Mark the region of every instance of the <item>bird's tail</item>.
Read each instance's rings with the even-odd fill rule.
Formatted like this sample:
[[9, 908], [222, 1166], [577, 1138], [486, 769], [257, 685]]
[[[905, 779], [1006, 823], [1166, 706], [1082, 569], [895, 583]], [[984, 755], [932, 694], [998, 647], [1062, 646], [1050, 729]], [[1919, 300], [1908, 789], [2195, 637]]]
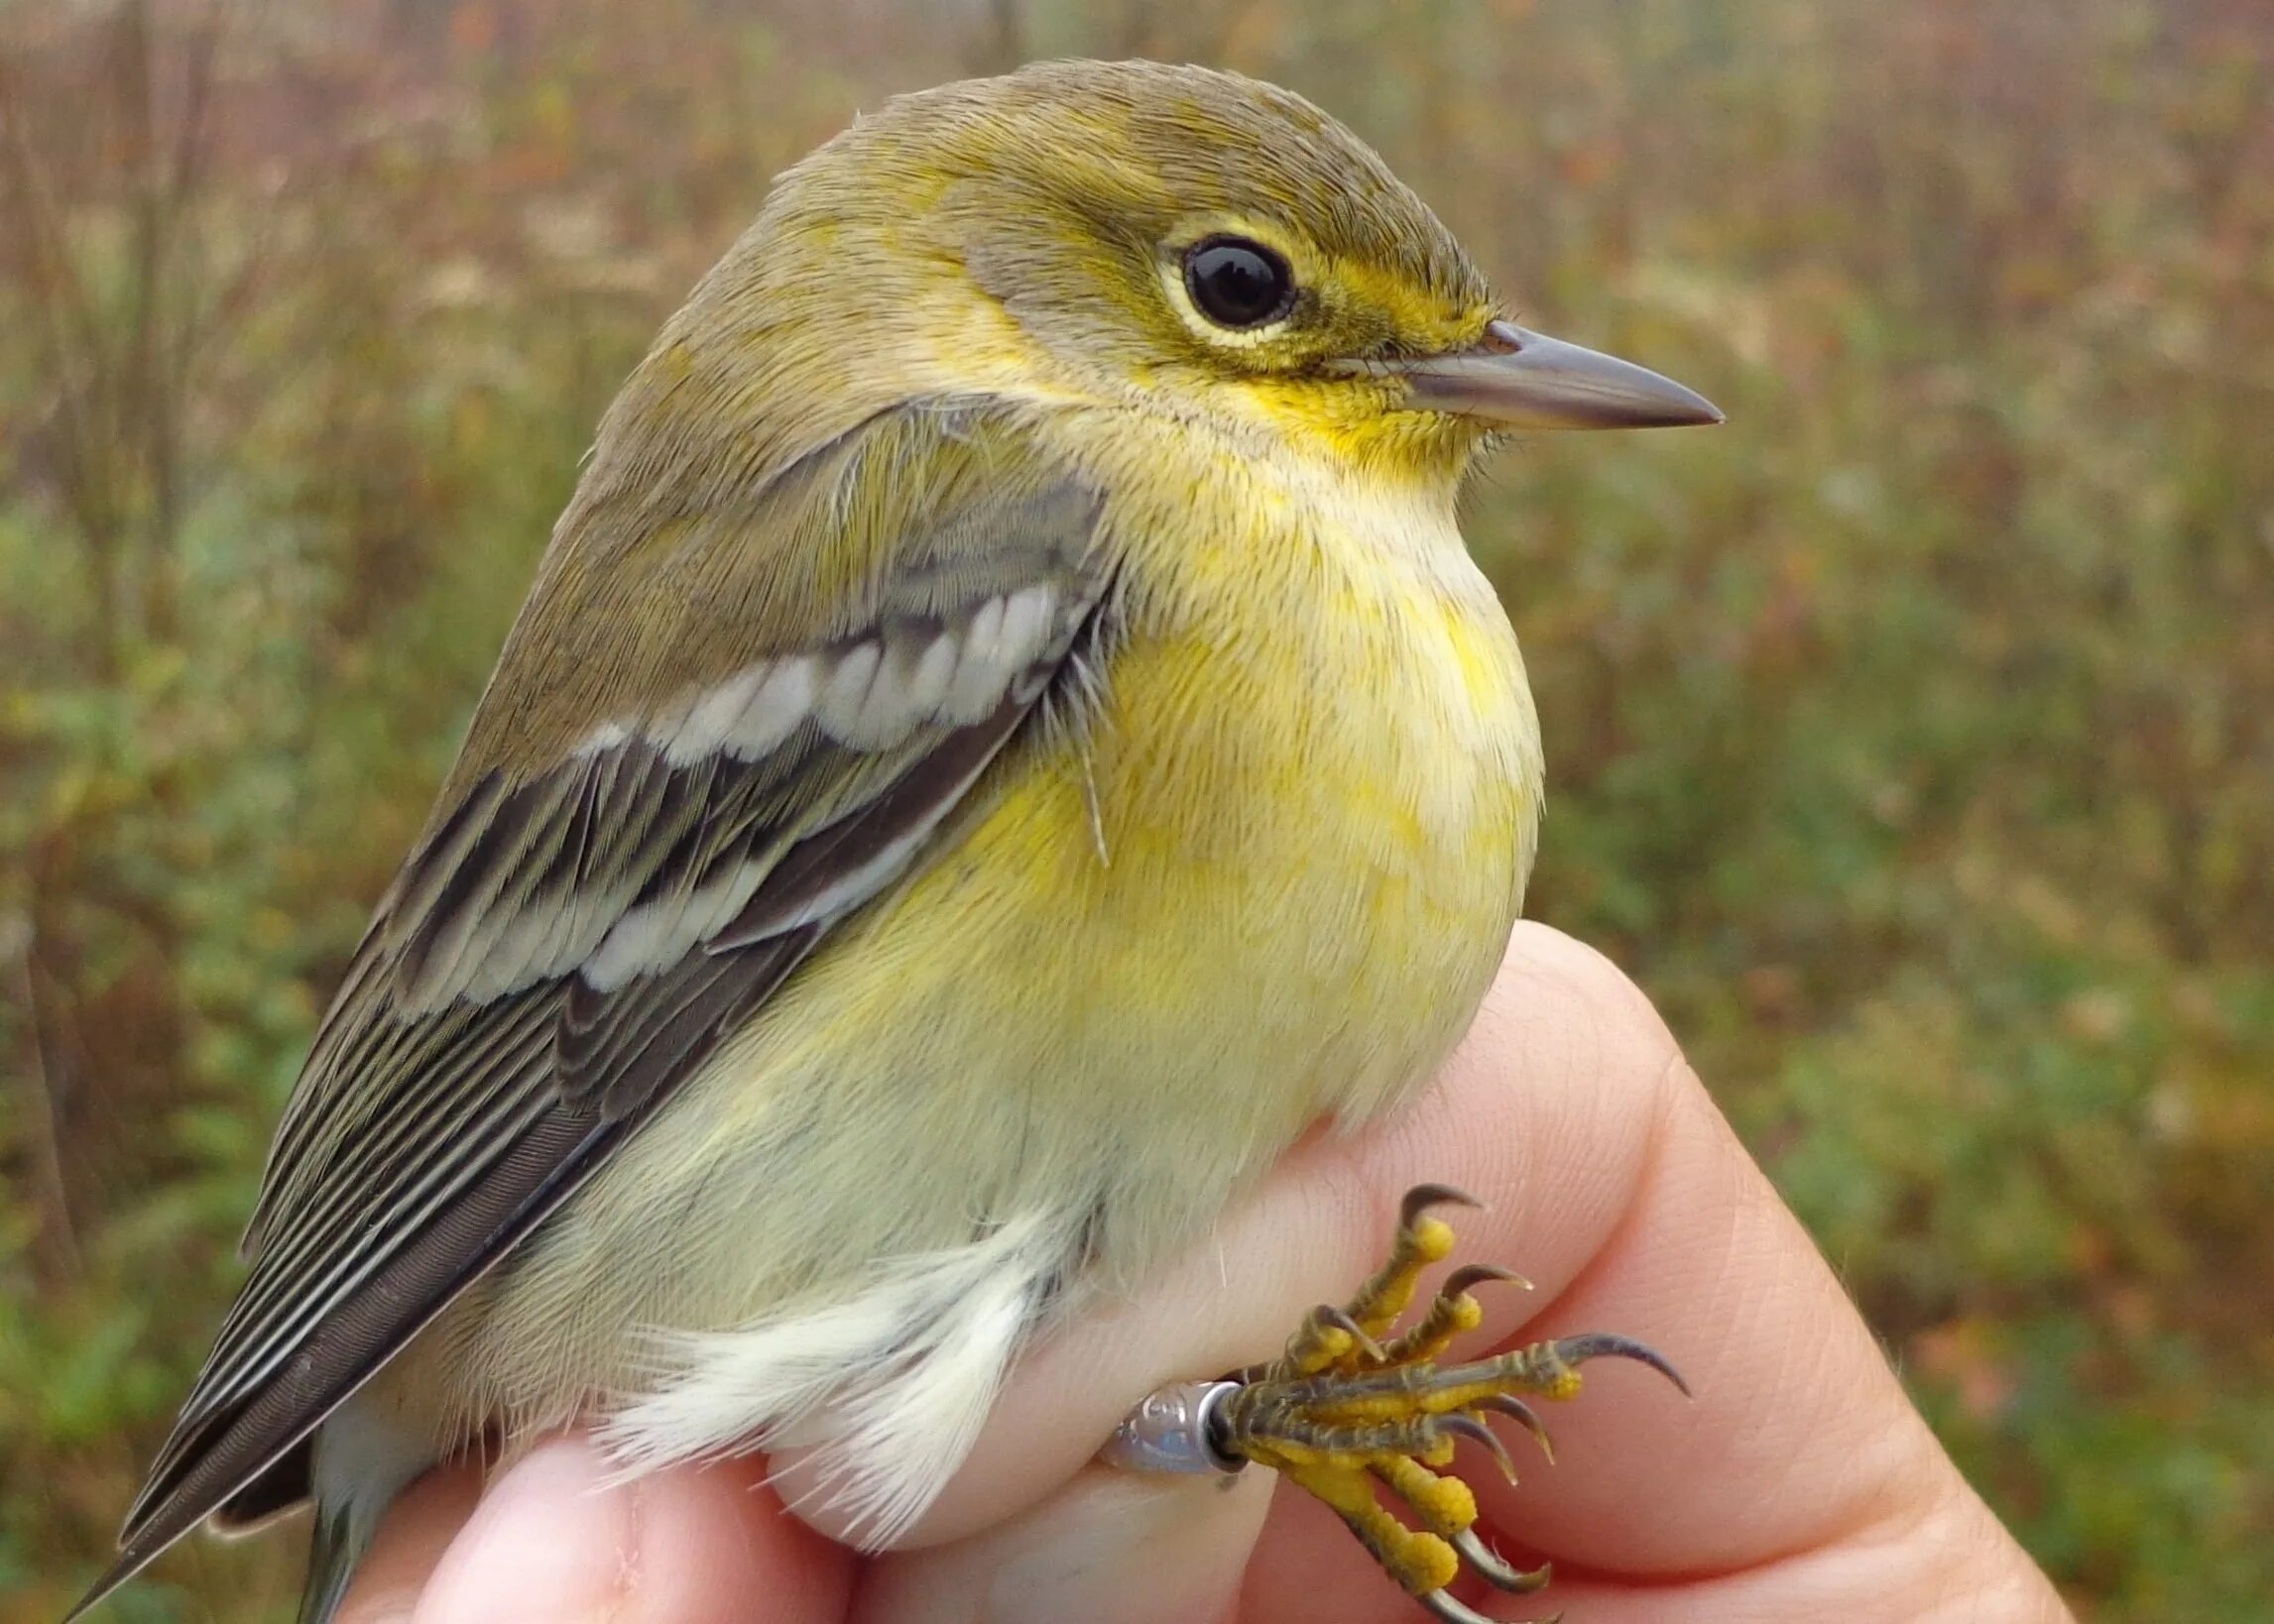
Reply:
[[347, 1515], [318, 1512], [314, 1520], [306, 1575], [296, 1624], [330, 1624], [366, 1548], [370, 1545], [371, 1531], [364, 1531], [359, 1539]]
[[361, 1398], [352, 1398], [322, 1424], [314, 1436], [309, 1480], [314, 1511], [307, 1569], [297, 1624], [330, 1624], [388, 1509], [407, 1486], [434, 1463], [430, 1447], [406, 1436]]

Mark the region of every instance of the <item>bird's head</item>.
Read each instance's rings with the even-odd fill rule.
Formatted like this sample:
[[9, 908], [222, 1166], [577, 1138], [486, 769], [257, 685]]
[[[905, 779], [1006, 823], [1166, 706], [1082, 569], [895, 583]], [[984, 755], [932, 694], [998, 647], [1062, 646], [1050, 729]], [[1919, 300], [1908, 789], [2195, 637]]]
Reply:
[[1450, 231], [1363, 141], [1299, 96], [1232, 73], [1148, 63], [1056, 62], [897, 98], [784, 174], [757, 222], [666, 330], [656, 354], [678, 370], [702, 365], [696, 346], [724, 352], [727, 386], [747, 400], [778, 395], [810, 432], [815, 410], [852, 419], [913, 397], [981, 394], [1154, 410], [1255, 443], [1261, 436], [1376, 470], [1457, 477], [1496, 430], [1670, 425], [1721, 420], [1705, 400], [1659, 374], [1518, 328]]

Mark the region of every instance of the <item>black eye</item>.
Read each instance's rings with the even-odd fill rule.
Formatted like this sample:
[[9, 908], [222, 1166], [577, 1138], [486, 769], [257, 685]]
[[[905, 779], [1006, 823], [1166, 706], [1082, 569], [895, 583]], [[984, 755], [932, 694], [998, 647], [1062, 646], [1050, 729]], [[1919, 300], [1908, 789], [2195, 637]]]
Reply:
[[1229, 328], [1251, 328], [1283, 316], [1294, 302], [1295, 289], [1291, 270], [1278, 254], [1253, 241], [1232, 237], [1212, 237], [1196, 245], [1184, 257], [1186, 287], [1196, 306], [1212, 321]]

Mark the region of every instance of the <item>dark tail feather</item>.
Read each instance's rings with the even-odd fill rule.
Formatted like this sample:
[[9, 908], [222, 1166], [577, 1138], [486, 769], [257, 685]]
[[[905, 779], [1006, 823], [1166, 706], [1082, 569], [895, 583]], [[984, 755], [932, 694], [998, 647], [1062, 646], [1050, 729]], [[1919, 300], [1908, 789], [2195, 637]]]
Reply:
[[368, 1532], [358, 1539], [349, 1517], [319, 1512], [314, 1521], [305, 1581], [296, 1624], [330, 1624], [370, 1539]]

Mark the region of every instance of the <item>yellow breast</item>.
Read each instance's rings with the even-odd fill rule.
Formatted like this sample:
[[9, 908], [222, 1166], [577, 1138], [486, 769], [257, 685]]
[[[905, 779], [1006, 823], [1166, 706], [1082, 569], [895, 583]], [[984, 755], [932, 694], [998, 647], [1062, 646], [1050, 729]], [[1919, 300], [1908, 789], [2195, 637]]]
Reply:
[[1260, 1024], [1312, 1060], [1304, 1108], [1370, 1111], [1396, 1095], [1464, 1024], [1506, 940], [1532, 857], [1541, 786], [1537, 724], [1506, 616], [1460, 542], [1448, 493], [1366, 489], [1329, 468], [1233, 467], [1170, 513], [1136, 509], [1126, 641], [1112, 656], [1105, 706], [1082, 765], [1105, 862], [1058, 873], [1078, 917], [1110, 920], [1131, 982], [1218, 1041]]

